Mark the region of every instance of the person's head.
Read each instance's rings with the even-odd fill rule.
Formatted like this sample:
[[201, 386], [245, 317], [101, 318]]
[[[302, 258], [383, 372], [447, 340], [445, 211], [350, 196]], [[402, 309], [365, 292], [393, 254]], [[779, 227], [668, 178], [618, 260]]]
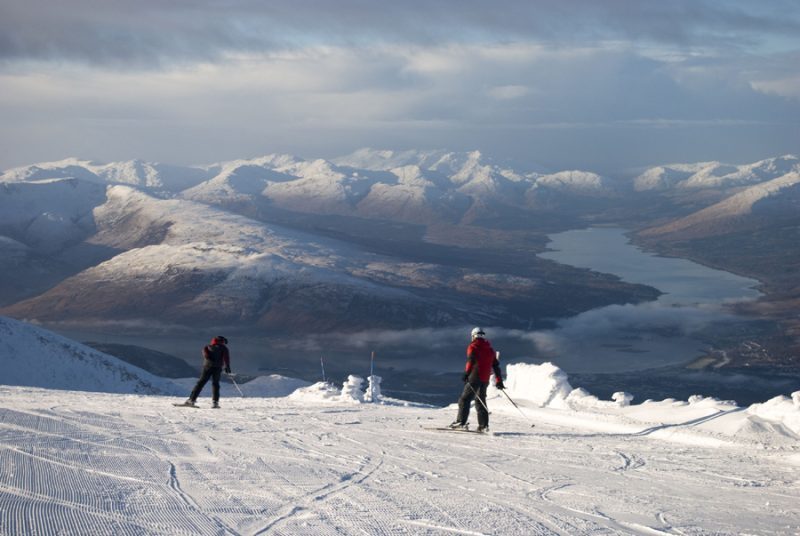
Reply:
[[471, 336], [471, 340], [475, 341], [473, 340], [480, 338], [480, 339], [484, 339], [485, 337], [485, 333], [483, 329], [479, 327], [476, 327], [472, 329]]
[[217, 336], [212, 339], [212, 344], [227, 344], [228, 340], [223, 336]]

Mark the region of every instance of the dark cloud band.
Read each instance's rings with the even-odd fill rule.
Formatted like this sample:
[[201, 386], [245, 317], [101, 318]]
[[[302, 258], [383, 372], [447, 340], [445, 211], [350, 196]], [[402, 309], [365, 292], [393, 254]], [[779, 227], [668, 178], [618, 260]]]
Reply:
[[372, 0], [275, 0], [268, 2], [253, 0], [144, 0], [133, 2], [122, 0], [73, 0], [69, 2], [0, 0], [0, 57], [6, 60], [23, 59], [68, 60], [100, 64], [160, 65], [184, 61], [211, 61], [230, 53], [264, 51], [317, 44], [368, 45], [378, 42], [429, 43], [521, 40], [573, 45], [604, 40], [645, 41], [691, 46], [743, 47], [763, 42], [763, 35], [792, 40], [800, 33], [800, 10], [795, 2], [776, 0], [761, 2], [714, 2], [710, 0], [681, 0], [669, 2], [642, 2], [638, 0], [571, 0], [562, 2], [521, 0], [482, 1], [466, 0], [379, 2]]

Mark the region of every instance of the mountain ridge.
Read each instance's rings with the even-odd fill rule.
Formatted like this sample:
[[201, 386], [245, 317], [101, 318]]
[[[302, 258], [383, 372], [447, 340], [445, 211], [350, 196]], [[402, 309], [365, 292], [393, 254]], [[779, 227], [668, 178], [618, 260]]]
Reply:
[[[0, 236], [12, 254], [0, 261], [0, 269], [14, 273], [1, 282], [3, 312], [17, 317], [53, 321], [67, 316], [82, 321], [131, 320], [131, 316], [207, 325], [249, 326], [257, 329], [338, 331], [484, 323], [513, 328], [541, 325], [592, 307], [651, 299], [657, 292], [540, 259], [550, 232], [597, 224], [622, 224], [637, 232], [641, 242], [673, 249], [680, 239], [723, 238], [732, 230], [763, 229], [791, 220], [798, 199], [796, 183], [797, 157], [786, 155], [741, 166], [710, 162], [656, 167], [628, 181], [584, 171], [514, 170], [479, 152], [361, 150], [335, 159], [306, 159], [280, 153], [201, 166], [169, 166], [136, 160], [102, 164], [76, 158], [15, 168], [0, 175]], [[756, 262], [747, 274], [765, 280]], [[789, 292], [783, 282], [777, 294]]]

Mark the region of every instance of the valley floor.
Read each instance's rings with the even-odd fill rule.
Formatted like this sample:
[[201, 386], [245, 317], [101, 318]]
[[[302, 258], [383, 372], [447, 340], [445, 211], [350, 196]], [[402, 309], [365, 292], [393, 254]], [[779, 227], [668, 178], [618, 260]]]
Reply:
[[160, 535], [185, 534], [509, 534], [532, 535], [621, 534], [800, 534], [800, 459], [794, 437], [778, 447], [722, 440], [691, 432], [696, 424], [726, 416], [712, 411], [690, 422], [648, 427], [602, 418], [585, 418], [566, 410], [524, 408], [536, 428], [500, 398], [491, 399], [493, 435], [484, 435], [427, 430], [453, 420], [454, 408], [427, 408], [394, 402], [382, 405], [280, 398], [224, 398], [222, 410], [211, 410], [208, 398], [201, 399], [201, 409], [171, 407], [174, 398], [70, 392], [0, 386], [0, 535], [67, 534]]

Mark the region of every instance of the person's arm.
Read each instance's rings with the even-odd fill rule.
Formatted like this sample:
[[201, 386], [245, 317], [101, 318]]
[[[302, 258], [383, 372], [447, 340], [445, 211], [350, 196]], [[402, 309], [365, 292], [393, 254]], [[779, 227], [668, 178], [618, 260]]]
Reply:
[[504, 385], [499, 360], [495, 357], [492, 363], [492, 366], [495, 377], [495, 384], [498, 389], [504, 389]]
[[231, 369], [230, 368], [230, 356], [228, 348], [225, 346], [223, 346], [223, 357], [224, 369], [226, 373], [230, 373]]
[[463, 381], [466, 383], [473, 374], [473, 371], [477, 371], [477, 359], [473, 348], [468, 349], [467, 360], [463, 377]]

